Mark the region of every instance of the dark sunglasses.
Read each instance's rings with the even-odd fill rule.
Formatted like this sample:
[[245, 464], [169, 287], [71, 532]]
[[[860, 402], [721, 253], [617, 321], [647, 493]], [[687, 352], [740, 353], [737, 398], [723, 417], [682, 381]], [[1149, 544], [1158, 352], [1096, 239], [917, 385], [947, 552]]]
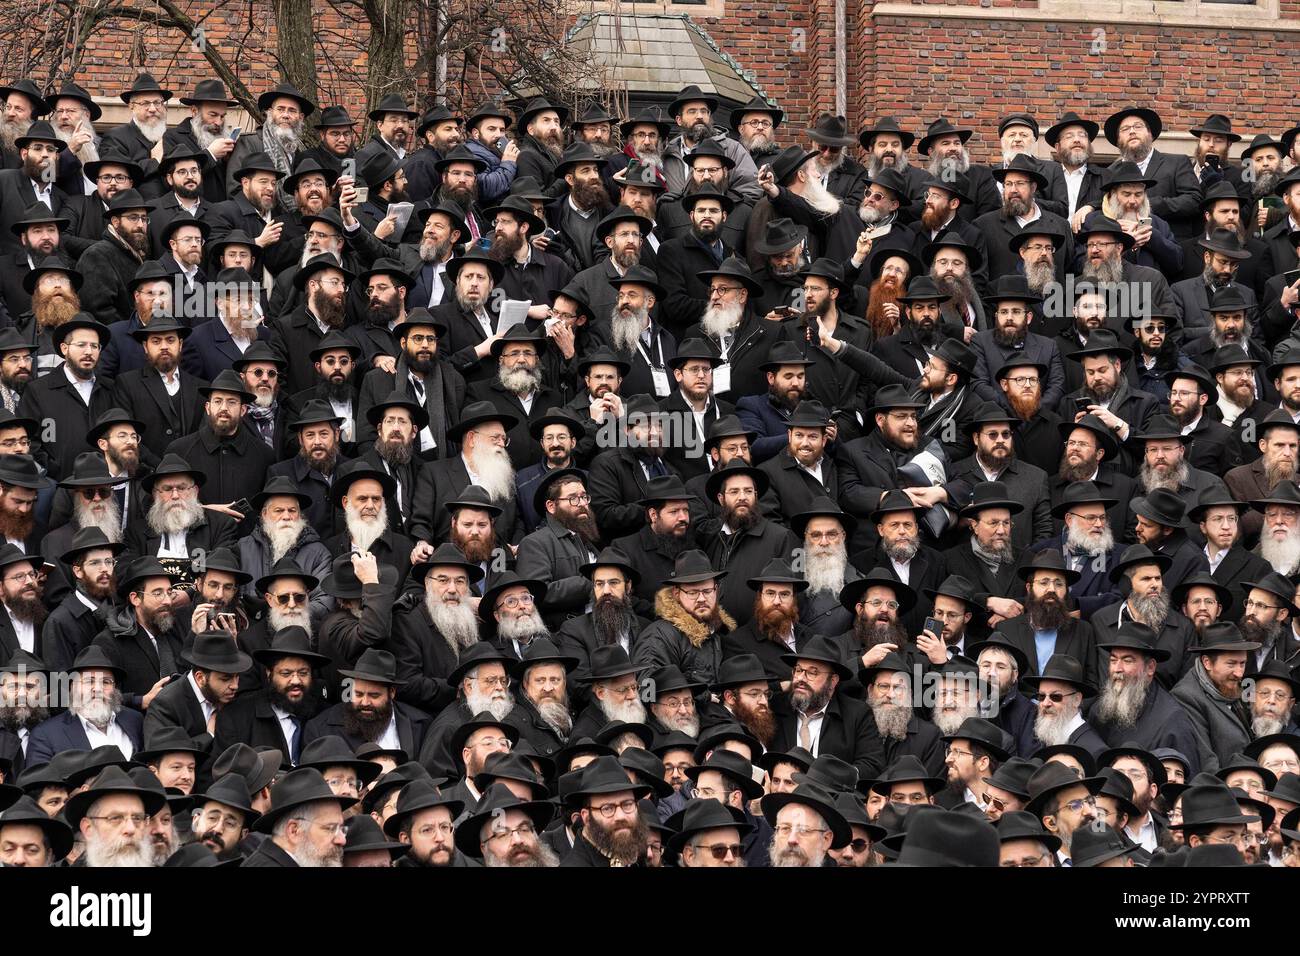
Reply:
[[300, 592], [290, 592], [272, 596], [279, 606], [287, 606], [290, 604], [305, 604], [308, 600], [308, 594]]
[[728, 854], [738, 859], [741, 857], [742, 848], [740, 844], [716, 844], [705, 847], [701, 847], [698, 849], [709, 852], [714, 859], [720, 861], [725, 860]]
[[92, 501], [102, 499], [107, 499], [112, 496], [113, 490], [107, 487], [91, 487], [87, 488], [79, 488], [79, 493], [85, 500]]
[[1075, 695], [1076, 692], [1066, 693], [1058, 692], [1044, 693], [1040, 692], [1033, 695], [1029, 698], [1036, 703], [1040, 703], [1045, 699], [1049, 699], [1055, 703], [1060, 703], [1064, 700]]

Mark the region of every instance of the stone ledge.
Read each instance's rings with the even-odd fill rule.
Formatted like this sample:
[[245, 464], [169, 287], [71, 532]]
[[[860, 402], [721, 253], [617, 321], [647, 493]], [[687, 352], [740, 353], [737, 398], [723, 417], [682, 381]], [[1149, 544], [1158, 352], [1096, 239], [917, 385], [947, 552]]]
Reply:
[[957, 19], [990, 21], [1063, 22], [1110, 26], [1180, 27], [1204, 30], [1238, 30], [1256, 32], [1300, 32], [1300, 20], [1277, 19], [1277, 0], [1264, 0], [1254, 5], [1204, 3], [1191, 0], [1184, 2], [1161, 2], [1159, 6], [1177, 7], [1177, 12], [1163, 12], [1153, 0], [1113, 0], [1109, 2], [1087, 3], [1076, 0], [1040, 0], [1040, 8], [974, 6], [950, 4], [939, 5], [886, 2], [864, 9], [862, 13], [874, 19], [890, 18], [913, 19]]

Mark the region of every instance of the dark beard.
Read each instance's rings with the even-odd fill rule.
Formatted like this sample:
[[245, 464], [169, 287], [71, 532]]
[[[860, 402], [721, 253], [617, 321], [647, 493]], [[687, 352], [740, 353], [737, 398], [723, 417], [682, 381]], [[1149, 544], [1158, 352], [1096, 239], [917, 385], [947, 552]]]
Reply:
[[574, 532], [586, 545], [591, 545], [599, 540], [600, 532], [594, 517], [589, 511], [585, 518], [574, 515], [564, 515], [556, 514], [557, 521], [568, 530]]
[[[312, 687], [308, 687], [300, 700], [296, 702], [292, 701], [284, 694], [275, 690], [269, 683], [266, 692], [268, 702], [273, 706], [299, 719], [307, 719], [313, 716], [315, 712], [315, 701], [312, 696]], [[351, 709], [345, 707], [345, 711]]]
[[598, 180], [588, 183], [579, 183], [571, 189], [571, 196], [575, 205], [580, 209], [587, 210], [606, 207], [610, 204], [609, 195], [602, 182]]
[[3, 706], [0, 709], [0, 730], [6, 730], [15, 734], [21, 730], [29, 730], [49, 717], [49, 709], [44, 706], [26, 706], [19, 708]]
[[475, 185], [460, 187], [452, 187], [445, 185], [439, 189], [439, 199], [451, 202], [467, 212], [477, 196], [477, 190]]
[[1012, 330], [1008, 330], [999, 325], [993, 329], [993, 338], [998, 345], [1007, 348], [1019, 348], [1025, 342], [1028, 330], [1026, 326]]
[[1054, 630], [1059, 633], [1068, 622], [1069, 616], [1063, 603], [1052, 596], [1045, 600], [1040, 600], [1027, 597], [1025, 603], [1027, 619], [1033, 629], [1038, 630]]
[[1089, 480], [1097, 469], [1097, 465], [1095, 461], [1083, 463], [1077, 466], [1070, 465], [1063, 452], [1057, 475], [1067, 482]]
[[1264, 625], [1253, 621], [1243, 619], [1239, 625], [1243, 640], [1250, 642], [1257, 642], [1264, 648], [1272, 648], [1283, 632], [1283, 626], [1279, 621], [1268, 625]]
[[621, 601], [610, 595], [604, 595], [595, 602], [592, 613], [592, 622], [599, 647], [616, 643], [623, 634], [631, 634], [635, 620], [632, 597], [626, 595]]
[[377, 439], [374, 444], [375, 453], [389, 465], [402, 466], [410, 463], [413, 455], [413, 445], [402, 442], [390, 442], [384, 439]]
[[393, 705], [391, 700], [376, 710], [376, 716], [369, 718], [363, 717], [351, 703], [345, 704], [343, 711], [344, 732], [345, 736], [371, 741], [376, 740], [388, 726], [392, 717]]
[[664, 553], [669, 559], [674, 559], [684, 551], [692, 549], [693, 545], [687, 536], [678, 537], [674, 535], [654, 533], [654, 537], [657, 544], [657, 549]]
[[34, 529], [35, 517], [34, 513], [28, 513], [24, 515], [13, 514], [8, 512], [0, 511], [0, 537], [15, 540], [24, 540], [28, 538]]
[[615, 859], [626, 865], [636, 862], [644, 857], [649, 832], [647, 822], [638, 814], [637, 822], [631, 830], [621, 830], [615, 835], [605, 828], [594, 815], [583, 827], [583, 835], [602, 855]]
[[43, 602], [38, 598], [23, 598], [19, 597], [7, 602], [8, 608], [16, 619], [22, 622], [30, 623], [39, 631], [47, 616], [48, 611]]
[[337, 382], [331, 379], [324, 380], [324, 391], [327, 399], [343, 403], [351, 399], [352, 395], [352, 390], [350, 381], [346, 378]]
[[788, 398], [788, 393], [784, 390], [779, 391], [775, 388], [771, 388], [769, 391], [770, 400], [780, 408], [792, 413], [802, 399], [802, 392], [792, 401]]
[[765, 747], [770, 745], [775, 736], [776, 726], [776, 718], [770, 707], [761, 712], [737, 695], [734, 713], [740, 724], [762, 743]]
[[725, 524], [729, 526], [734, 534], [744, 533], [755, 527], [760, 519], [757, 503], [755, 506], [747, 510], [745, 517], [740, 517], [731, 506], [723, 505], [722, 510], [722, 518]]
[[507, 262], [515, 258], [516, 254], [525, 246], [525, 238], [517, 233], [511, 237], [500, 235], [494, 238], [487, 254], [495, 260], [501, 262]]
[[342, 327], [344, 319], [345, 303], [329, 295], [321, 293], [312, 297], [311, 306], [317, 317], [330, 329], [338, 329]]
[[882, 621], [868, 624], [863, 618], [859, 617], [854, 620], [853, 633], [860, 647], [865, 651], [877, 645], [887, 643], [894, 644], [901, 650], [907, 645], [907, 633], [901, 624]]
[[302, 456], [309, 469], [326, 476], [333, 474], [338, 458], [339, 453], [337, 445], [329, 450], [326, 457], [323, 461], [314, 458], [310, 458], [305, 455]]
[[367, 310], [367, 317], [370, 324], [376, 327], [388, 328], [400, 315], [400, 308], [398, 303], [372, 299]]

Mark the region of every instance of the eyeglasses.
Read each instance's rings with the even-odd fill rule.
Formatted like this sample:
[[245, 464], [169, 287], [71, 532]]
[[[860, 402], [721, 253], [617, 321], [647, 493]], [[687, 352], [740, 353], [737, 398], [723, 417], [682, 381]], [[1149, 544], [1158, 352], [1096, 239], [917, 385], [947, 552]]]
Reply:
[[1094, 795], [1089, 797], [1072, 800], [1064, 804], [1058, 805], [1057, 812], [1063, 809], [1068, 809], [1072, 812], [1078, 813], [1086, 807], [1095, 811], [1099, 808]]
[[703, 587], [690, 589], [686, 588], [679, 588], [680, 593], [690, 599], [693, 600], [714, 595], [718, 589], [716, 585], [711, 585]]
[[39, 579], [39, 573], [33, 569], [26, 572], [15, 573], [8, 575], [4, 578], [4, 582], [15, 584], [25, 582], [30, 580], [34, 581]]
[[979, 758], [972, 752], [959, 749], [955, 747], [949, 747], [948, 752], [949, 755], [964, 756], [974, 760]]
[[534, 604], [535, 600], [532, 593], [516, 596], [512, 596], [498, 602], [497, 607], [504, 607], [508, 609], [514, 609], [520, 606], [530, 606]]
[[1027, 387], [1039, 384], [1039, 376], [1016, 376], [1006, 379], [1014, 385], [1020, 387]]
[[738, 843], [736, 844], [714, 844], [707, 846], [696, 844], [692, 844], [693, 848], [698, 852], [706, 852], [710, 854], [713, 859], [720, 861], [725, 860], [729, 855], [735, 858], [739, 859], [742, 852], [742, 845]]
[[270, 595], [276, 602], [279, 606], [283, 607], [292, 604], [306, 604], [309, 598], [308, 594], [304, 592], [288, 592], [275, 595]]
[[97, 182], [106, 184], [113, 183], [127, 183], [131, 182], [131, 177], [126, 174], [102, 174], [96, 177]]
[[476, 678], [477, 683], [489, 688], [496, 686], [504, 688], [508, 688], [510, 684], [510, 677], [503, 675], [480, 677]]
[[1000, 862], [1000, 867], [1005, 868], [1038, 867], [1047, 856], [1046, 852], [1036, 856], [1030, 857], [1025, 857], [1018, 860], [1013, 860], [1009, 859]]
[[513, 828], [505, 828], [503, 827], [495, 829], [485, 842], [491, 842], [505, 838], [510, 839], [514, 838], [515, 836], [526, 837], [534, 835], [536, 831], [535, 827], [532, 822], [526, 821]]
[[179, 483], [157, 484], [154, 488], [155, 493], [165, 497], [174, 495], [185, 494], [195, 489], [196, 485], [190, 481], [186, 483]]
[[1276, 610], [1281, 607], [1259, 602], [1252, 599], [1247, 599], [1244, 603], [1245, 610]]
[[449, 835], [454, 832], [454, 827], [448, 823], [438, 823], [436, 824], [429, 824], [422, 827], [417, 831], [417, 835], [423, 838], [427, 839], [436, 834], [444, 836]]
[[811, 668], [801, 665], [795, 665], [792, 670], [792, 677], [796, 678], [805, 677], [809, 680], [814, 681], [819, 680], [826, 672], [819, 668]]
[[87, 816], [86, 819], [99, 820], [104, 820], [112, 827], [118, 827], [128, 820], [136, 826], [143, 826], [149, 819], [148, 815], [141, 813], [122, 813], [122, 812], [105, 815]]
[[827, 832], [827, 828], [821, 827], [822, 828], [811, 827], [804, 825], [794, 825], [784, 823], [776, 825], [773, 829], [776, 837], [783, 840], [787, 840], [792, 834], [798, 838], [802, 838], [806, 835], [814, 833], [823, 833]]
[[445, 587], [450, 584], [454, 585], [458, 587], [463, 587], [468, 585], [468, 578], [465, 574], [453, 577], [446, 575], [435, 575], [432, 579], [434, 583], [441, 587]]
[[509, 447], [510, 439], [506, 434], [487, 435], [481, 432], [473, 432], [479, 437], [491, 443], [504, 447]]
[[1054, 703], [1060, 703], [1069, 697], [1077, 696], [1080, 692], [1075, 692], [1066, 693], [1060, 692], [1052, 692], [1048, 693], [1042, 692], [1034, 694], [1029, 699], [1036, 703], [1040, 703], [1044, 700], [1050, 700]]
[[1108, 517], [1105, 513], [1098, 515], [1086, 515], [1075, 512], [1067, 512], [1068, 515], [1075, 517], [1083, 521], [1093, 524], [1101, 524], [1106, 522]]
[[580, 494], [574, 494], [561, 498], [557, 499], [575, 507], [579, 505], [588, 504], [591, 500], [591, 495], [584, 493]]
[[113, 493], [113, 489], [106, 487], [79, 488], [79, 493], [81, 497], [88, 501], [92, 501], [110, 498]]
[[635, 799], [629, 799], [616, 803], [607, 803], [596, 806], [588, 807], [593, 812], [599, 813], [604, 818], [608, 819], [613, 817], [616, 812], [620, 811], [626, 815], [631, 815], [636, 811], [637, 803]]
[[93, 559], [82, 562], [82, 567], [90, 570], [107, 569], [113, 569], [117, 563], [115, 558], [111, 557], [106, 558]]
[[880, 609], [883, 606], [895, 611], [899, 609], [901, 605], [897, 601], [891, 600], [887, 601], [880, 599], [874, 599], [867, 601], [862, 601], [859, 606], [866, 606], [876, 610]]

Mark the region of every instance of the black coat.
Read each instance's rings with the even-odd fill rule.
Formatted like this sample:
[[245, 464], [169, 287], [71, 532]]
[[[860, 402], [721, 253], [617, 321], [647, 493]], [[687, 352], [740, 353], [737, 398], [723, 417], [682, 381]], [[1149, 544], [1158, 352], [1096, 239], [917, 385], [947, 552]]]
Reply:
[[[225, 325], [219, 317], [215, 317], [199, 325], [185, 341], [182, 348], [181, 367], [195, 377], [211, 381], [222, 371], [233, 368], [233, 363], [242, 358], [243, 352], [234, 341]], [[270, 343], [270, 333], [265, 325], [258, 325], [255, 340]]]
[[[1158, 664], [1156, 678], [1168, 689], [1172, 689], [1188, 669], [1193, 658], [1187, 654], [1186, 648], [1196, 643], [1194, 628], [1190, 621], [1176, 610], [1171, 610], [1157, 638], [1156, 645], [1170, 653], [1169, 659]], [[1120, 610], [1124, 607], [1124, 620], [1132, 619], [1123, 600], [1102, 608], [1091, 615], [1090, 620], [1096, 634], [1096, 644], [1105, 643], [1117, 636]], [[1098, 673], [1103, 665], [1108, 665], [1108, 652], [1098, 650]]]
[[[867, 704], [841, 694], [836, 694], [831, 698], [821, 725], [819, 739], [813, 756], [830, 754], [856, 766], [860, 779], [876, 779], [885, 765], [884, 744], [876, 727], [874, 719]], [[785, 751], [799, 744], [797, 715], [791, 708], [787, 694], [774, 699], [772, 705], [777, 721], [776, 733], [769, 750], [774, 751]]]
[[255, 496], [265, 485], [266, 472], [277, 461], [274, 452], [247, 427], [241, 426], [231, 438], [219, 438], [205, 421], [194, 433], [181, 437], [168, 446], [167, 451], [178, 454], [195, 470], [207, 476], [207, 480], [199, 489], [200, 500], [205, 504], [228, 503]]
[[741, 624], [747, 623], [753, 616], [754, 592], [747, 582], [761, 574], [766, 564], [775, 558], [790, 561], [794, 550], [802, 547], [802, 541], [784, 526], [764, 517], [747, 532], [725, 535], [720, 530], [715, 534], [711, 534], [705, 542], [704, 550], [715, 569], [729, 571], [719, 582], [720, 589], [719, 606]]
[[[113, 379], [96, 377], [88, 406], [70, 380], [64, 368], [56, 368], [47, 374], [28, 383], [17, 409], [17, 415], [35, 420], [41, 426], [32, 436], [32, 455], [46, 466], [50, 477], [59, 480], [71, 474], [77, 455], [93, 450], [86, 437], [92, 423], [115, 405]], [[48, 442], [41, 440], [48, 433], [52, 439]]]
[[211, 742], [202, 708], [189, 683], [188, 676], [182, 676], [161, 689], [145, 713], [145, 740], [150, 741], [162, 730], [172, 727], [179, 727], [191, 738]]
[[[228, 198], [226, 194], [227, 164], [225, 160], [215, 160], [209, 152], [201, 168], [202, 176], [202, 185], [201, 200], [207, 203], [215, 203], [223, 201]], [[182, 147], [188, 152], [195, 153], [207, 151], [201, 150], [193, 130], [193, 118], [187, 118], [166, 131], [163, 138], [165, 153], [171, 153]]]
[[[399, 354], [395, 373], [391, 374], [379, 368], [373, 368], [362, 378], [356, 413], [357, 426], [356, 443], [359, 451], [369, 450], [376, 438], [375, 427], [368, 422], [367, 413], [370, 407], [386, 399], [394, 391], [413, 399], [414, 395], [404, 355]], [[459, 421], [460, 410], [466, 405], [467, 387], [465, 378], [448, 361], [441, 361], [443, 415], [446, 427], [451, 427]], [[445, 458], [453, 453], [444, 443], [443, 447], [435, 449], [431, 452], [433, 458]], [[426, 387], [426, 411], [428, 411], [428, 391]]]
[[686, 328], [699, 322], [708, 306], [710, 279], [700, 277], [699, 273], [715, 269], [733, 251], [724, 245], [716, 254], [693, 235], [689, 233], [662, 243], [657, 253], [657, 274], [666, 291], [664, 299], [658, 303], [659, 319], [668, 331], [679, 338]]
[[266, 838], [261, 841], [256, 850], [244, 858], [240, 868], [297, 868], [299, 863], [270, 838]]
[[709, 472], [710, 464], [705, 445], [706, 435], [709, 427], [720, 418], [734, 413], [734, 406], [729, 402], [711, 399], [703, 415], [704, 433], [699, 430], [692, 410], [680, 388], [674, 388], [671, 395], [659, 403], [660, 410], [673, 416], [669, 421], [681, 421], [682, 428], [665, 428], [665, 447], [662, 452], [663, 458], [670, 468], [685, 480]]
[[[647, 494], [650, 481], [636, 456], [628, 448], [612, 448], [595, 455], [588, 472], [588, 491], [591, 497], [591, 508], [606, 539], [634, 533], [644, 525], [646, 519], [644, 507], [636, 503]], [[671, 472], [671, 466], [665, 461], [665, 465]]]
[[920, 760], [931, 777], [946, 777], [945, 762], [946, 750], [938, 728], [928, 720], [924, 720], [913, 714], [909, 722], [904, 739], [881, 737], [884, 747], [883, 766], [890, 766], [903, 756], [913, 756]]
[[587, 544], [574, 532], [561, 525], [553, 515], [548, 514], [536, 530], [523, 538], [518, 548], [516, 570], [523, 578], [546, 581], [546, 593], [539, 608], [548, 626], [554, 629], [568, 617], [583, 614], [593, 598], [591, 580], [579, 570], [581, 566], [595, 560], [597, 552], [596, 546]]
[[516, 424], [508, 431], [509, 441], [508, 453], [515, 470], [522, 469], [543, 459], [540, 443], [531, 437], [530, 428], [533, 422], [545, 416], [549, 407], [563, 405], [562, 395], [556, 388], [545, 384], [534, 393], [530, 412], [526, 411], [519, 398], [494, 379], [476, 381], [467, 388], [466, 402], [487, 401], [498, 411], [516, 418]]
[[[1142, 494], [1134, 477], [1121, 471], [1114, 463], [1104, 461], [1099, 465], [1097, 473], [1093, 480], [1102, 495], [1117, 502], [1107, 508], [1108, 520], [1117, 542], [1135, 540], [1134, 533], [1136, 518], [1130, 509], [1131, 499]], [[1049, 478], [1052, 509], [1062, 501], [1065, 490], [1069, 483], [1056, 473], [1052, 473]], [[1053, 535], [1059, 534], [1063, 528], [1063, 519], [1053, 518]]]
[[1152, 681], [1148, 688], [1145, 701], [1134, 724], [1130, 726], [1121, 726], [1103, 721], [1098, 714], [1095, 700], [1088, 708], [1087, 719], [1106, 742], [1115, 747], [1133, 745], [1150, 752], [1163, 748], [1175, 749], [1189, 759], [1188, 780], [1201, 771], [1196, 729], [1185, 710], [1159, 681]]
[[[444, 504], [458, 497], [471, 483], [463, 457], [457, 454], [451, 457], [427, 463], [420, 469], [415, 487], [413, 509], [409, 530], [410, 537], [418, 541], [442, 542], [450, 539], [451, 517]], [[512, 499], [493, 502], [503, 510], [493, 521], [499, 548], [518, 542], [523, 538], [522, 522], [516, 500]]]
[[552, 727], [543, 720], [529, 698], [524, 693], [517, 693], [515, 706], [505, 720], [520, 730], [522, 740], [527, 741], [542, 755], [553, 760], [557, 752], [562, 749], [566, 742]]
[[[429, 714], [398, 701], [393, 704], [396, 715], [397, 731], [401, 748], [408, 756], [419, 753], [430, 723]], [[345, 733], [343, 711], [345, 705], [341, 703], [329, 707], [308, 722], [303, 732], [302, 743], [303, 749], [314, 740], [324, 736], [335, 735], [343, 737], [353, 750], [368, 741]]]
[[[556, 634], [556, 642], [564, 655], [578, 659], [578, 665], [568, 674], [568, 684], [572, 703], [575, 708], [585, 699], [590, 682], [590, 656], [601, 644], [596, 634], [591, 613], [566, 619]], [[653, 618], [653, 595], [650, 600], [650, 609], [643, 614], [639, 605], [629, 633], [629, 657], [634, 654], [640, 636]], [[630, 556], [635, 553], [626, 551]]]
[[[117, 660], [125, 674], [125, 680], [118, 684], [126, 705], [141, 709], [141, 700], [159, 679], [173, 672], [163, 672], [158, 652], [153, 643], [137, 622], [134, 613], [127, 607], [110, 614], [107, 627], [98, 634], [93, 642]], [[153, 636], [161, 643], [165, 641], [169, 646], [178, 668], [183, 668], [182, 639], [175, 625], [171, 631]]]
[[[264, 691], [249, 694], [240, 694], [235, 700], [218, 711], [213, 747], [213, 752], [219, 754], [234, 743], [244, 743], [255, 748], [265, 746], [279, 750], [288, 760], [291, 752], [289, 741], [285, 739], [281, 726]], [[300, 721], [300, 749], [305, 721]]]
[[[25, 210], [37, 201], [33, 182], [22, 169], [0, 169], [0, 252], [11, 254], [25, 251], [18, 236], [12, 228], [13, 224], [25, 218]], [[61, 237], [62, 253], [73, 261], [93, 243], [65, 231]], [[67, 209], [69, 198], [57, 185], [52, 185], [50, 196], [54, 215], [71, 219], [71, 210]]]
[[398, 699], [430, 713], [437, 713], [452, 700], [455, 691], [447, 682], [448, 675], [458, 665], [459, 657], [432, 623], [422, 594], [405, 596], [396, 604], [389, 647], [397, 661], [399, 685]]
[[829, 454], [824, 453], [820, 463], [821, 475], [820, 482], [796, 460], [787, 448], [757, 467], [767, 475], [770, 483], [761, 500], [762, 512], [774, 521], [787, 526], [792, 516], [808, 510], [817, 497], [834, 497], [839, 492], [835, 463]]
[[[1025, 509], [1013, 516], [1012, 544], [1019, 550], [1053, 534], [1051, 512], [1051, 493], [1047, 474], [1035, 466], [1019, 460], [1012, 460], [996, 479], [1005, 485], [1010, 499], [1020, 502]], [[975, 486], [985, 481], [984, 472], [973, 455], [952, 465], [951, 473], [954, 477], [946, 485], [952, 505], [961, 506], [968, 502]]]
[[960, 575], [975, 584], [977, 595], [1008, 598], [1021, 602], [1024, 596], [1024, 582], [1016, 575], [1021, 549], [1015, 547], [1013, 560], [999, 564], [996, 573], [973, 551], [970, 537], [964, 535], [956, 545], [944, 551], [945, 566], [949, 575]]
[[[1099, 675], [1106, 675], [1109, 670], [1099, 671], [1098, 666], [1099, 660], [1096, 648], [1096, 638], [1091, 624], [1086, 620], [1070, 618], [1065, 627], [1058, 633], [1052, 653], [1072, 657], [1083, 665], [1085, 679], [1095, 685]], [[997, 629], [1024, 654], [1028, 662], [1028, 670], [1020, 676], [1038, 676], [1047, 660], [1039, 660], [1034, 631], [1030, 626], [1027, 615], [1021, 615], [1003, 622]]]
[[[432, 317], [448, 329], [439, 341], [438, 354], [447, 359], [466, 381], [491, 380], [495, 378], [498, 366], [497, 360], [489, 353], [481, 359], [475, 354], [475, 348], [489, 337], [476, 317], [471, 313], [465, 311], [448, 289], [449, 297], [441, 304], [429, 310]], [[489, 297], [487, 314], [493, 333], [498, 329], [499, 317], [494, 308], [496, 299]]]
[[1186, 458], [1192, 468], [1200, 469], [1221, 477], [1242, 463], [1240, 444], [1233, 431], [1221, 422], [1202, 414], [1196, 426], [1190, 434], [1191, 442], [1187, 447]]
[[[924, 588], [937, 589], [948, 574], [943, 554], [922, 544], [909, 563], [909, 580], [907, 584], [917, 594], [917, 603], [910, 611], [899, 615], [898, 621], [906, 630], [909, 637], [913, 638], [921, 633], [925, 617], [932, 604], [921, 592]], [[878, 540], [873, 550], [852, 555], [851, 560], [864, 574], [875, 568], [883, 569], [893, 579], [900, 580], [890, 560], [884, 551], [883, 542]]]
[[[186, 545], [192, 555], [196, 552], [207, 553], [218, 548], [238, 549], [238, 523], [230, 516], [205, 508], [198, 524], [186, 532]], [[134, 556], [157, 556], [162, 544], [162, 537], [151, 529], [146, 521], [136, 521], [129, 524], [126, 536], [127, 553]]]
[[129, 285], [143, 261], [119, 239], [105, 232], [103, 237], [87, 248], [77, 261], [77, 270], [84, 278], [79, 294], [82, 310], [90, 313], [100, 322], [107, 325], [130, 316], [134, 307]]
[[[742, 396], [763, 394], [767, 391], [766, 374], [761, 367], [767, 360], [771, 345], [783, 337], [783, 323], [764, 320], [761, 313], [749, 308], [727, 344], [726, 358], [730, 369], [730, 389], [715, 391], [715, 397], [734, 403]], [[683, 340], [694, 338], [708, 338], [722, 353], [722, 344], [714, 337], [705, 333], [700, 325], [695, 324], [685, 330]]]
[[51, 671], [67, 671], [72, 665], [78, 653], [88, 647], [104, 625], [103, 614], [89, 607], [74, 594], [69, 594], [47, 617], [40, 636], [38, 656]]
[[143, 368], [121, 373], [115, 380], [115, 402], [133, 418], [145, 425], [140, 439], [143, 446], [160, 458], [172, 442], [196, 430], [205, 419], [204, 398], [197, 390], [209, 383], [178, 368], [180, 390], [175, 397], [168, 395], [161, 376], [153, 368]]
[[1151, 202], [1151, 213], [1165, 220], [1179, 238], [1185, 238], [1201, 228], [1202, 218], [1200, 209], [1201, 188], [1188, 156], [1165, 154], [1153, 148], [1144, 176], [1157, 182], [1147, 189], [1147, 197]]
[[[215, 204], [208, 210], [207, 221], [212, 230], [208, 242], [218, 241], [234, 230], [242, 230], [254, 241], [269, 224], [261, 215], [236, 185], [237, 196]], [[261, 250], [261, 264], [274, 275], [295, 264], [296, 258], [290, 243], [281, 241], [273, 244]], [[289, 217], [284, 214], [273, 215], [271, 221], [287, 222]], [[287, 224], [282, 233], [282, 238], [288, 233]]]
[[[779, 643], [758, 632], [755, 622], [752, 621], [723, 636], [723, 659], [731, 658], [741, 654], [754, 654], [761, 661], [769, 679], [775, 681], [789, 681], [791, 677], [791, 666], [780, 659], [784, 655], [790, 653], [789, 647], [783, 643]], [[795, 650], [800, 650], [817, 634], [797, 622], [794, 627]]]
[[270, 319], [271, 343], [287, 365], [287, 372], [280, 386], [283, 393], [290, 394], [304, 390], [317, 382], [314, 365], [310, 352], [318, 347], [324, 336], [317, 321], [309, 312], [305, 303], [299, 303], [290, 313]]

